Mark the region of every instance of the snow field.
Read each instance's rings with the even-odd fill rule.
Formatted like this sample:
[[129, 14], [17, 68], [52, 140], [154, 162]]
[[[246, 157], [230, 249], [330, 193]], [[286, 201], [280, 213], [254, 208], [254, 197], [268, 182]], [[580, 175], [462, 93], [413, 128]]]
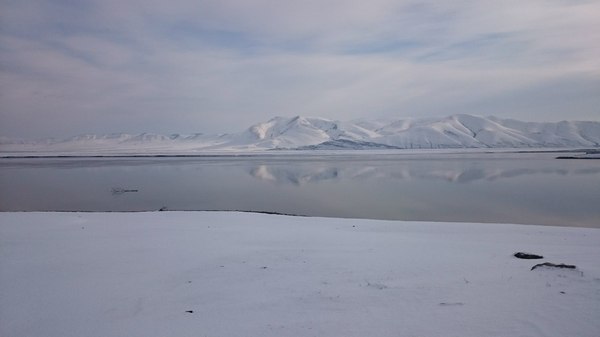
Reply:
[[[146, 213], [0, 213], [0, 336], [183, 336], [596, 336], [600, 335], [600, 233], [599, 229], [487, 224], [436, 223], [314, 218], [227, 212], [150, 212]], [[576, 270], [541, 268], [531, 271], [533, 265], [544, 261], [578, 265]], [[544, 260], [520, 260], [511, 255], [519, 250], [545, 255]]]

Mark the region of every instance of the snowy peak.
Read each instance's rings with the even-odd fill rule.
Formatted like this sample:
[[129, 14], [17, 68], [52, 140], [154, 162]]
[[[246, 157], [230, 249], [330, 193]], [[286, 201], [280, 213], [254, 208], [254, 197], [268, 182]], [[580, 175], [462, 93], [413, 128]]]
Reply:
[[[459, 114], [439, 119], [410, 119], [393, 121], [385, 125], [379, 125], [375, 131], [381, 136], [373, 138], [373, 141], [392, 146], [403, 148], [507, 148], [540, 147], [595, 146], [599, 146], [600, 123], [596, 122], [525, 123], [513, 120], [504, 120], [492, 117], [488, 118], [464, 114]], [[546, 132], [534, 132], [541, 129]]]
[[474, 140], [487, 147], [525, 147], [534, 142], [534, 140], [519, 132], [510, 128], [506, 127], [495, 121], [483, 117], [462, 114], [451, 116], [448, 125], [458, 131], [462, 131], [468, 136], [472, 137]]
[[365, 141], [378, 136], [379, 134], [360, 125], [351, 123], [331, 120], [325, 118], [296, 116], [291, 118], [279, 117], [275, 117], [267, 122], [254, 125], [249, 128], [247, 132], [248, 136], [241, 138], [250, 139], [256, 139], [259, 145], [269, 148], [292, 148], [315, 145], [326, 142], [339, 140], [360, 141]]
[[291, 148], [301, 146], [318, 144], [333, 139], [337, 139], [340, 135], [338, 122], [320, 118], [296, 116], [291, 118], [281, 117], [276, 117], [266, 122], [253, 125], [237, 139], [238, 144], [254, 140], [254, 145], [258, 147], [269, 148]]
[[318, 137], [323, 137], [323, 127], [328, 121], [323, 119], [311, 118], [306, 118], [299, 116], [297, 116], [292, 118], [276, 117], [265, 123], [259, 123], [249, 128], [249, 131], [255, 135], [259, 140], [274, 139], [283, 136], [291, 136], [296, 135], [304, 137], [311, 135]]

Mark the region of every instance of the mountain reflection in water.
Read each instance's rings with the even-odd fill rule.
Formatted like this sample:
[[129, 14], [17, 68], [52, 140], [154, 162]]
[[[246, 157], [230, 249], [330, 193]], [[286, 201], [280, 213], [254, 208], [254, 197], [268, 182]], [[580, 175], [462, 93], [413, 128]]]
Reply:
[[331, 163], [332, 167], [314, 166], [309, 165], [289, 167], [278, 165], [260, 165], [250, 168], [248, 173], [255, 178], [266, 181], [281, 184], [303, 185], [307, 183], [317, 183], [328, 180], [344, 181], [350, 179], [368, 180], [373, 179], [422, 180], [438, 180], [457, 183], [469, 183], [481, 180], [493, 181], [501, 179], [505, 179], [528, 175], [558, 175], [562, 176], [573, 175], [600, 175], [600, 168], [580, 169], [558, 169], [548, 168], [534, 169], [528, 168], [498, 169], [477, 167], [446, 169], [447, 170], [428, 168], [412, 169], [406, 166], [384, 167], [367, 166], [362, 168], [358, 167], [344, 167]]

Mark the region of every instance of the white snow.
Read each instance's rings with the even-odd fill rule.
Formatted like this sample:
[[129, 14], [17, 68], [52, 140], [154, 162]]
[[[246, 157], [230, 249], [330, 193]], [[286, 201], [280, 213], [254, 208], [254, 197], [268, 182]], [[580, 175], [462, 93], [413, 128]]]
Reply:
[[[151, 212], [147, 213], [0, 213], [0, 336], [30, 336], [58, 337], [81, 336], [427, 336], [600, 336], [600, 229], [487, 224], [434, 223], [292, 217], [260, 214], [215, 212]], [[533, 265], [545, 261], [578, 265], [576, 270], [541, 268], [531, 271]], [[517, 250], [545, 255], [544, 260], [521, 260], [512, 256]]]
[[586, 121], [564, 121], [556, 123], [531, 123], [461, 114], [442, 118], [361, 121], [349, 122], [335, 121], [322, 118], [297, 116], [292, 118], [276, 117], [264, 123], [258, 123], [239, 133], [215, 135], [183, 135], [175, 134], [168, 136], [144, 133], [136, 135], [122, 134], [96, 135], [83, 135], [61, 140], [46, 140], [31, 142], [0, 137], [0, 153], [23, 152], [114, 154], [139, 153], [183, 153], [226, 151], [262, 151], [272, 149], [328, 149], [339, 147], [349, 149], [382, 148], [381, 145], [406, 149], [471, 148], [535, 148], [600, 147], [600, 122]]

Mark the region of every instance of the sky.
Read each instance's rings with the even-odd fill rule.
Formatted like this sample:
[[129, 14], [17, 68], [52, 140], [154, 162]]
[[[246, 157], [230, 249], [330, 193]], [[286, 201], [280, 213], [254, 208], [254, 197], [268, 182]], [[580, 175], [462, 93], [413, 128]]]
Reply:
[[0, 0], [0, 136], [30, 138], [59, 137], [88, 133], [149, 132], [165, 134], [237, 132], [274, 116], [315, 116], [333, 119], [431, 117], [463, 113], [535, 121], [600, 120], [600, 0], [464, 0], [442, 1], [382, 0], [297, 0]]

